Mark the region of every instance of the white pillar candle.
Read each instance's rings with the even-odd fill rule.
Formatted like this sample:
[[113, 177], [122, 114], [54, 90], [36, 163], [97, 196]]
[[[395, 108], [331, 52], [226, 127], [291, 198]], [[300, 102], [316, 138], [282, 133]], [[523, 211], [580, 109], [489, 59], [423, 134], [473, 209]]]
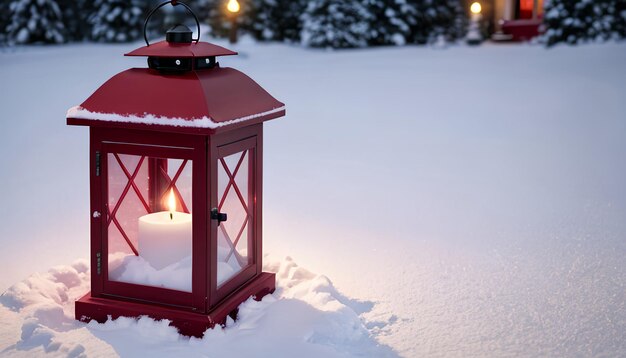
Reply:
[[186, 213], [176, 212], [176, 200], [172, 189], [169, 194], [168, 201], [169, 211], [163, 211], [146, 215], [139, 218], [139, 230], [138, 247], [139, 255], [145, 259], [153, 268], [160, 270], [165, 267], [178, 262], [186, 257], [191, 256], [192, 246], [192, 215]]
[[139, 224], [138, 247], [139, 255], [145, 259], [151, 266], [158, 270], [180, 261], [186, 257], [191, 256], [192, 242], [192, 215], [187, 213], [175, 212], [171, 213], [167, 211], [164, 211], [146, 215], [139, 218]]

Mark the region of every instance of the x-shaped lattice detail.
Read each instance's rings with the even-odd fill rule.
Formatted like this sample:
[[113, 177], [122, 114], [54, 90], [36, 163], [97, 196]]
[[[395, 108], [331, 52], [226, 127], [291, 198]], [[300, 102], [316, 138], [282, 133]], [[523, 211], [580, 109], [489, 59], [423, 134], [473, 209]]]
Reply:
[[[113, 209], [107, 208], [108, 214], [107, 227], [113, 222], [128, 245], [135, 255], [139, 255], [138, 251], [135, 247], [116, 217], [116, 215], [130, 189], [132, 188], [146, 211], [147, 214], [152, 213], [150, 206], [134, 181], [137, 176], [146, 157], [142, 156], [131, 174], [117, 153], [114, 153], [113, 155], [128, 180], [118, 200]], [[174, 177], [170, 178], [165, 168], [160, 167], [160, 171], [163, 176], [163, 179], [167, 181], [167, 189], [161, 194], [161, 199], [172, 189], [184, 212], [188, 213], [189, 211], [176, 185], [176, 183], [189, 160], [183, 160]]]
[[247, 150], [242, 152], [242, 153], [233, 172], [231, 172], [224, 158], [220, 158], [220, 162], [228, 177], [229, 181], [220, 200], [218, 207], [220, 211], [225, 202], [230, 189], [232, 188], [236, 193], [239, 200], [245, 210], [246, 216], [240, 228], [234, 241], [230, 237], [224, 225], [219, 225], [219, 228], [227, 240], [226, 241], [230, 248], [230, 250], [226, 257], [225, 261], [228, 261], [233, 254], [242, 268], [247, 265], [247, 259], [242, 257], [236, 250], [236, 247], [246, 226], [250, 220], [251, 216], [248, 206], [246, 205], [246, 201], [236, 183], [235, 178], [243, 162], [247, 152]]

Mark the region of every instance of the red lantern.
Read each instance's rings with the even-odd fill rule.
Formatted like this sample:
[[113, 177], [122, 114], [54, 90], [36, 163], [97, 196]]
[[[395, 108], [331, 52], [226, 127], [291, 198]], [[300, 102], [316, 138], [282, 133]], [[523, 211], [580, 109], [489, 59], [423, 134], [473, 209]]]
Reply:
[[[219, 67], [216, 56], [237, 55], [233, 51], [192, 38], [191, 30], [179, 24], [167, 32], [166, 40], [134, 50], [127, 56], [147, 56], [149, 68], [133, 68], [117, 74], [105, 83], [82, 104], [68, 111], [67, 124], [90, 126], [91, 254], [91, 291], [76, 302], [76, 318], [86, 322], [93, 319], [102, 322], [110, 317], [147, 315], [157, 319], [169, 319], [183, 334], [199, 336], [208, 328], [225, 321], [227, 316], [234, 313], [240, 303], [252, 296], [259, 298], [275, 289], [275, 274], [262, 272], [262, 122], [285, 115], [284, 106], [246, 75], [234, 69]], [[171, 1], [172, 5], [188, 5]]]

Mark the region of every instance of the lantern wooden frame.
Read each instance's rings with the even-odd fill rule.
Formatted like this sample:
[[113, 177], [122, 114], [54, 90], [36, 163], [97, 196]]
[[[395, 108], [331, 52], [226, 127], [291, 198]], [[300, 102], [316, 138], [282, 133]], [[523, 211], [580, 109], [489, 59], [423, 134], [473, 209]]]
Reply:
[[[91, 272], [92, 291], [76, 302], [76, 319], [106, 321], [107, 317], [150, 315], [156, 318], [170, 319], [184, 334], [199, 335], [214, 324], [223, 322], [228, 314], [232, 314], [242, 299], [252, 296], [260, 297], [274, 290], [274, 274], [262, 272], [262, 124], [257, 124], [233, 131], [211, 135], [175, 134], [143, 130], [115, 128], [92, 128], [90, 133], [91, 211], [102, 215], [92, 215], [91, 236]], [[99, 159], [110, 153], [117, 153], [193, 160], [193, 197], [193, 227], [193, 273], [191, 293], [162, 288], [112, 281], [108, 280], [107, 257], [107, 229], [113, 208], [108, 208], [106, 184], [106, 161]], [[218, 288], [216, 280], [218, 222], [209, 218], [211, 208], [219, 206], [217, 187], [217, 168], [222, 157], [248, 149], [253, 157], [248, 173], [254, 178], [249, 183], [248, 193], [254, 193], [254, 200], [250, 202], [253, 221], [254, 262]], [[198, 200], [203, 197], [209, 200]]]

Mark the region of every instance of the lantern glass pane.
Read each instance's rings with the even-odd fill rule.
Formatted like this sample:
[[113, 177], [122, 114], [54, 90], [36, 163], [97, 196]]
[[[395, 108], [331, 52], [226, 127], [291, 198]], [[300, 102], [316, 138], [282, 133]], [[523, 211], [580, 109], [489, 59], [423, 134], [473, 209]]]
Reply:
[[240, 167], [235, 178], [235, 182], [243, 200], [246, 206], [248, 205], [248, 171], [249, 167], [248, 158], [248, 152], [247, 150], [244, 159], [244, 161]]
[[[176, 186], [184, 202], [191, 211], [192, 197], [192, 178], [191, 161], [187, 161], [184, 169], [180, 173], [178, 177], [176, 182]], [[177, 159], [168, 159], [168, 166], [167, 170], [169, 178], [175, 178], [177, 171], [182, 165], [185, 160]]]
[[188, 160], [110, 153], [107, 156], [108, 210], [107, 214], [108, 252], [108, 280], [113, 281], [192, 292], [192, 162]]
[[248, 186], [250, 182], [249, 166], [251, 166], [249, 149], [223, 158], [218, 163], [218, 196], [220, 205], [219, 211], [227, 214], [227, 221], [222, 222], [218, 228], [217, 278], [218, 287], [227, 281], [253, 262], [252, 252], [247, 251], [253, 236], [250, 227], [252, 221], [252, 211], [249, 205], [250, 200]]
[[229, 183], [229, 178], [221, 163], [219, 161], [218, 163], [218, 173], [217, 192], [217, 196], [218, 200], [222, 200], [220, 199], [223, 198], [224, 194], [226, 188]]

